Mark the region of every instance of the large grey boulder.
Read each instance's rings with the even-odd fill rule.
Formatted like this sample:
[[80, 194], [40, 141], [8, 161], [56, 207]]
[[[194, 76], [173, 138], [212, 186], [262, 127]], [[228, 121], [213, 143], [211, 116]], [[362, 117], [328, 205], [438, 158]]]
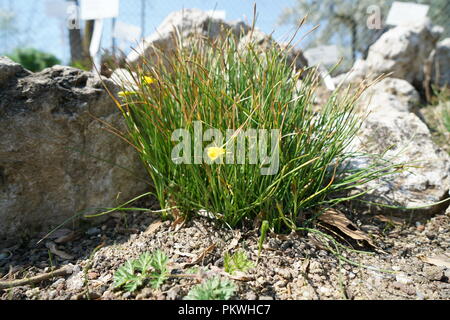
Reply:
[[446, 86], [450, 88], [450, 37], [438, 42], [433, 57], [432, 72], [432, 76], [431, 83], [437, 85], [441, 88]]
[[[433, 142], [429, 129], [414, 113], [410, 112], [418, 101], [418, 93], [404, 80], [387, 78], [381, 82], [370, 91], [370, 101], [362, 99], [362, 104], [369, 108], [370, 112], [352, 146], [353, 150], [371, 154], [382, 155], [385, 160], [389, 160], [393, 163], [407, 163], [410, 167], [406, 170], [371, 182], [359, 190], [370, 191], [362, 199], [392, 206], [409, 207], [422, 207], [438, 202], [449, 197], [450, 183], [450, 156]], [[350, 167], [359, 168], [368, 166], [372, 160], [365, 157], [360, 157], [350, 162]], [[437, 212], [450, 203], [444, 205], [424, 208], [418, 211], [425, 213]]]
[[[125, 130], [122, 116], [105, 89], [100, 79], [93, 74], [69, 67], [56, 66], [37, 73], [29, 72], [5, 57], [0, 59], [0, 247], [12, 240], [42, 231], [47, 231], [83, 210], [90, 208], [107, 207], [115, 206], [141, 193], [146, 189], [144, 172], [134, 149], [112, 133], [107, 131], [109, 125], [121, 130]], [[118, 88], [105, 78], [104, 83], [114, 94]]]
[[[155, 32], [147, 38], [136, 48], [128, 55], [127, 60], [131, 65], [142, 62], [145, 57], [147, 62], [153, 63], [159, 60], [161, 56], [167, 57], [173, 52], [178, 44], [179, 39], [182, 39], [184, 46], [192, 45], [191, 39], [194, 36], [214, 40], [226, 37], [230, 32], [239, 42], [238, 46], [244, 49], [250, 41], [259, 46], [263, 50], [270, 46], [274, 46], [280, 48], [285, 48], [286, 46], [275, 42], [270, 36], [265, 34], [256, 28], [252, 31], [252, 27], [241, 21], [228, 22], [214, 16], [209, 12], [204, 11], [197, 9], [183, 9], [183, 10], [170, 13]], [[301, 51], [291, 48], [286, 51], [288, 55], [287, 59], [288, 63], [293, 65], [297, 70], [307, 66], [307, 61], [304, 57]]]
[[211, 13], [197, 9], [185, 9], [170, 13], [153, 34], [146, 38], [141, 45], [140, 45], [128, 55], [127, 60], [131, 64], [141, 62], [143, 57], [151, 61], [157, 58], [159, 50], [167, 55], [176, 48], [177, 40], [181, 38], [187, 41], [191, 35], [200, 35], [210, 39], [216, 39], [223, 36], [228, 32], [232, 32], [238, 39], [242, 35], [247, 33], [250, 29], [246, 24], [240, 21], [229, 23], [215, 17]]
[[266, 34], [258, 29], [255, 28], [253, 31], [249, 32], [241, 37], [238, 44], [238, 49], [242, 52], [248, 52], [249, 48], [252, 50], [256, 50], [264, 58], [264, 53], [268, 50], [275, 48], [279, 50], [284, 53], [286, 59], [286, 63], [290, 66], [292, 66], [294, 70], [300, 70], [308, 66], [308, 61], [304, 56], [303, 52], [287, 44], [280, 44], [275, 41], [271, 36]]

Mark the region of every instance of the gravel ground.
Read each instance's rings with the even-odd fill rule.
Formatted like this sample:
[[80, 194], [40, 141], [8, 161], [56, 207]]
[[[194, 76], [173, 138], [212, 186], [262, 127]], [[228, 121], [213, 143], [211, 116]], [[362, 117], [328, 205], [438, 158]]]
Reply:
[[[54, 278], [32, 285], [18, 286], [10, 289], [0, 290], [0, 300], [14, 299], [157, 299], [171, 300], [184, 298], [191, 288], [203, 278], [223, 272], [223, 256], [226, 251], [244, 250], [252, 261], [258, 261], [258, 231], [244, 229], [232, 231], [216, 225], [207, 218], [199, 217], [176, 227], [169, 221], [159, 223], [156, 215], [144, 213], [130, 213], [110, 216], [100, 227], [90, 227], [82, 232], [69, 234], [69, 230], [63, 230], [38, 244], [39, 239], [33, 239], [28, 242], [11, 248], [0, 250], [0, 279], [4, 281], [34, 276], [50, 271], [52, 267], [70, 266], [71, 274]], [[367, 214], [349, 217], [364, 231], [371, 236], [378, 249], [372, 250], [370, 255], [347, 251], [343, 253], [346, 258], [365, 267], [353, 265], [340, 260], [333, 254], [313, 234], [293, 233], [286, 235], [268, 235], [257, 267], [232, 280], [238, 288], [233, 299], [259, 300], [290, 299], [450, 299], [450, 269], [422, 261], [423, 257], [445, 257], [448, 266], [450, 254], [450, 209], [422, 223], [401, 223]], [[198, 266], [200, 270], [196, 278], [171, 278], [158, 290], [145, 288], [132, 294], [113, 289], [113, 274], [126, 260], [137, 258], [141, 253], [161, 249], [169, 256], [172, 273], [186, 273], [186, 269]], [[378, 269], [390, 270], [394, 273], [382, 272]]]

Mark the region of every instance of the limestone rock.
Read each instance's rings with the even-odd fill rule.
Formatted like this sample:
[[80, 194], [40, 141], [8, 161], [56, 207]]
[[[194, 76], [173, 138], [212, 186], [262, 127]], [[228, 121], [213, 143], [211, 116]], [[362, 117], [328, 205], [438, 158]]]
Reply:
[[349, 73], [340, 76], [335, 82], [354, 83], [366, 78], [374, 78], [382, 74], [387, 74], [392, 73], [391, 77], [405, 80], [412, 84], [417, 88], [421, 88], [425, 77], [424, 73], [430, 55], [435, 48], [438, 40], [442, 32], [442, 27], [434, 26], [428, 21], [414, 25], [408, 26], [403, 25], [390, 29], [379, 38], [369, 49], [368, 55], [366, 60], [358, 60]]
[[240, 39], [238, 46], [239, 50], [244, 51], [251, 45], [255, 49], [262, 54], [271, 48], [277, 48], [281, 51], [285, 52], [286, 56], [286, 64], [293, 66], [294, 70], [299, 70], [304, 68], [308, 66], [308, 60], [304, 57], [303, 52], [290, 46], [286, 44], [279, 44], [270, 36], [257, 29], [252, 31], [254, 32], [249, 32]]
[[[121, 114], [104, 88], [100, 79], [93, 74], [69, 67], [56, 66], [37, 73], [31, 73], [6, 58], [0, 58], [0, 65], [0, 163], [0, 243], [4, 244], [4, 238], [9, 240], [42, 231], [46, 232], [81, 211], [89, 208], [108, 207], [115, 206], [145, 191], [145, 183], [138, 178], [146, 178], [135, 150], [115, 135], [107, 131], [107, 123], [124, 132], [125, 125]], [[105, 78], [105, 84], [113, 94], [118, 88]]]
[[[374, 88], [374, 93], [370, 104], [371, 112], [363, 124], [359, 134], [354, 142], [353, 150], [380, 155], [384, 154], [383, 158], [394, 163], [407, 163], [412, 166], [406, 170], [371, 182], [364, 186], [362, 190], [372, 190], [363, 198], [370, 201], [394, 206], [407, 207], [416, 207], [425, 206], [443, 200], [449, 196], [448, 192], [450, 188], [450, 156], [433, 142], [429, 129], [414, 113], [409, 112], [418, 99], [418, 93], [413, 91], [404, 81], [396, 79], [386, 79], [378, 84], [378, 88]], [[370, 162], [369, 158], [361, 157], [351, 161], [351, 167], [355, 168], [366, 167]], [[438, 211], [442, 206], [427, 207], [419, 211], [430, 213]]]
[[228, 23], [220, 19], [215, 18], [208, 12], [197, 9], [183, 9], [183, 10], [170, 13], [153, 34], [146, 38], [142, 44], [137, 48], [127, 57], [127, 61], [133, 64], [141, 61], [143, 56], [150, 60], [154, 59], [158, 56], [155, 48], [162, 51], [166, 55], [176, 48], [176, 40], [180, 35], [182, 39], [187, 39], [192, 35], [201, 35], [211, 39], [215, 39], [225, 34], [225, 32], [231, 32], [238, 38], [242, 35], [248, 32], [250, 28], [242, 22], [236, 22]]
[[6, 57], [0, 57], [0, 88], [11, 78], [13, 78], [19, 76], [24, 76], [28, 74], [29, 74], [29, 72], [22, 68], [23, 67], [19, 64], [14, 62], [8, 58]]
[[[162, 52], [164, 56], [170, 55], [177, 46], [177, 39], [183, 39], [183, 45], [188, 46], [191, 42], [190, 38], [194, 35], [199, 35], [205, 38], [213, 40], [225, 37], [230, 32], [234, 35], [239, 42], [239, 47], [244, 48], [249, 41], [256, 43], [262, 50], [266, 49], [270, 46], [285, 47], [285, 45], [278, 44], [273, 39], [256, 28], [251, 32], [252, 28], [241, 21], [233, 22], [227, 22], [211, 16], [211, 13], [196, 9], [185, 9], [170, 14], [157, 29], [155, 33], [150, 36], [126, 58], [131, 65], [142, 62], [144, 56], [148, 62], [152, 62], [157, 61]], [[299, 50], [291, 48], [288, 52], [287, 60], [290, 65], [292, 62], [297, 70], [307, 66], [307, 61]]]
[[383, 34], [377, 42], [370, 47], [366, 62], [370, 71], [379, 74], [393, 72], [392, 77], [403, 79], [413, 84], [420, 84], [424, 79], [424, 75], [423, 71], [427, 60], [430, 54], [435, 47], [440, 35], [442, 31], [439, 27], [434, 27], [428, 22], [410, 26], [399, 26], [390, 30]]

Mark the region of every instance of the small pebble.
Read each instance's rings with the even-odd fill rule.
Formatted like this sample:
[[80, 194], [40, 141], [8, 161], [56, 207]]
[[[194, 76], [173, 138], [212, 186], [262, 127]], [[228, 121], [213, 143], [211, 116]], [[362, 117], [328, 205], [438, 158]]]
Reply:
[[250, 292], [246, 293], [246, 300], [257, 300], [257, 295], [253, 292]]
[[131, 297], [131, 293], [130, 292], [126, 292], [121, 296], [125, 299], [127, 299]]
[[166, 299], [169, 300], [176, 300], [179, 294], [179, 288], [177, 287], [175, 287], [171, 289], [167, 292]]
[[331, 294], [332, 290], [326, 287], [320, 287], [319, 290], [319, 292], [327, 296], [329, 296]]
[[94, 272], [89, 272], [88, 275], [89, 280], [94, 280], [98, 278], [99, 278], [100, 275], [98, 273]]
[[416, 293], [417, 299], [420, 300], [425, 300], [425, 296], [422, 292], [417, 290]]

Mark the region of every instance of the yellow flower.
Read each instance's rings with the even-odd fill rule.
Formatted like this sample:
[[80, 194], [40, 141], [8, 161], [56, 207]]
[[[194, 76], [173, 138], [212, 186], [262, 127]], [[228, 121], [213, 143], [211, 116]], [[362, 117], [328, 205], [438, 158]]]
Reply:
[[136, 94], [136, 92], [132, 91], [121, 91], [119, 92], [118, 93], [119, 97], [126, 98], [124, 97], [130, 96]]
[[143, 82], [148, 85], [150, 85], [156, 82], [156, 81], [157, 80], [152, 77], [148, 76], [144, 76], [143, 78]]
[[226, 152], [224, 148], [216, 147], [211, 147], [207, 149], [207, 154], [211, 161], [215, 161], [218, 158], [226, 153]]

